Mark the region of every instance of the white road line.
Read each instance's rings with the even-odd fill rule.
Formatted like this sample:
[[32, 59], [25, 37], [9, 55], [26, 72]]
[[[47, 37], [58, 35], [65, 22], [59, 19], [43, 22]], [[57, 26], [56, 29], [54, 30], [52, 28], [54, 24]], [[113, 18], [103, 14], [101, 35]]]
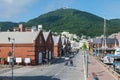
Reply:
[[65, 68], [65, 65], [59, 72], [54, 75], [55, 76], [59, 75]]

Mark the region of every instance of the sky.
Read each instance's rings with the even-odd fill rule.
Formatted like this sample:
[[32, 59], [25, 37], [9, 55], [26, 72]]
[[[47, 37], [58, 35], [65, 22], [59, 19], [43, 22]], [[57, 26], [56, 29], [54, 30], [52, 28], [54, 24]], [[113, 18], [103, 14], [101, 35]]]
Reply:
[[29, 21], [29, 20], [37, 17], [48, 12], [53, 11], [57, 9], [65, 7], [75, 9], [82, 11], [88, 12], [98, 16], [101, 17], [108, 19], [113, 19], [117, 18], [120, 19], [120, 0], [0, 0], [0, 22], [10, 21], [13, 22], [25, 22]]

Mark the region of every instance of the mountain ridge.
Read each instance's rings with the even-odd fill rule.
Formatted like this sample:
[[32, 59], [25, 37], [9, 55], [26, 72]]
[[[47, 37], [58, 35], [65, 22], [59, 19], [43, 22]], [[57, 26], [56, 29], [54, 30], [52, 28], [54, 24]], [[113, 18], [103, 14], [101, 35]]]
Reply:
[[[61, 33], [59, 32], [65, 31], [69, 31], [71, 33], [79, 35], [77, 36], [85, 35], [93, 37], [98, 36], [103, 34], [103, 30], [104, 20], [103, 18], [96, 15], [92, 14], [88, 12], [78, 10], [74, 9], [65, 9], [62, 8], [58, 9], [54, 11], [49, 12], [41, 15], [28, 21], [29, 22], [24, 23], [24, 26], [31, 26], [31, 27], [35, 25], [36, 26], [40, 24], [44, 25], [43, 26], [43, 29], [48, 30], [52, 30], [50, 31]], [[108, 20], [106, 20], [107, 22], [107, 26], [106, 24], [107, 28], [107, 33], [108, 35], [114, 33], [119, 32], [120, 30], [120, 19], [112, 19]], [[15, 26], [19, 24], [20, 23], [16, 23], [11, 24], [12, 26], [13, 24], [16, 25]], [[12, 27], [6, 27], [9, 28], [14, 28]], [[111, 29], [112, 27], [112, 31]]]

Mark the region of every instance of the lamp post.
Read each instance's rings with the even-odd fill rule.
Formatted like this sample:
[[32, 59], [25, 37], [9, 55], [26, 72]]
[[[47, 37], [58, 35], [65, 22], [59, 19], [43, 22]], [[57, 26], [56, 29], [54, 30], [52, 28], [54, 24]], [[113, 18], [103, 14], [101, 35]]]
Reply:
[[85, 67], [86, 75], [86, 80], [88, 77], [88, 56], [89, 54], [88, 53], [86, 44], [84, 43], [82, 46], [82, 47], [84, 51], [84, 61], [85, 65], [84, 63]]
[[12, 70], [12, 80], [14, 80], [13, 76], [13, 72], [14, 62], [14, 45], [15, 39], [13, 38], [8, 37], [8, 41], [10, 42], [11, 40], [12, 44], [12, 58], [9, 60], [13, 63], [11, 64]]
[[88, 54], [89, 56], [87, 49], [86, 51], [86, 76], [88, 79]]

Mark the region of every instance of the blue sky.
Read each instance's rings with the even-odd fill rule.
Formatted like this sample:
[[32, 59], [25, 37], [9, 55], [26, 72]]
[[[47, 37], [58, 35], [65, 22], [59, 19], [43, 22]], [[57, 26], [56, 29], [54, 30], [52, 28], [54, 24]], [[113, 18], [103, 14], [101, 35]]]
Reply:
[[29, 20], [39, 16], [50, 11], [52, 11], [60, 8], [65, 7], [76, 9], [87, 12], [91, 13], [104, 18], [109, 19], [120, 18], [120, 0], [0, 0], [0, 21], [6, 21], [19, 22], [23, 22], [21, 21], [27, 22]]

